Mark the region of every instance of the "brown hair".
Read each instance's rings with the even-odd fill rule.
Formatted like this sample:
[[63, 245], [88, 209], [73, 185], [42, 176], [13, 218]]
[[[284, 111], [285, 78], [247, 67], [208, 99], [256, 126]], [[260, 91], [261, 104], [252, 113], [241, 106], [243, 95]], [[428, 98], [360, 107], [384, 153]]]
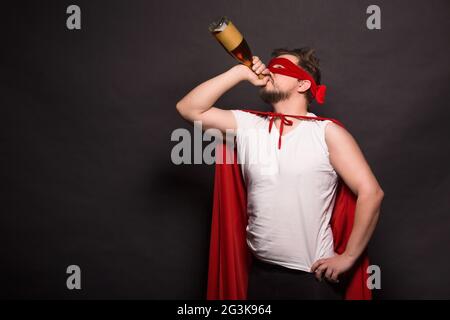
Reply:
[[[286, 54], [292, 55], [298, 58], [298, 65], [301, 67], [311, 75], [315, 81], [317, 85], [321, 84], [321, 73], [319, 64], [320, 60], [315, 56], [315, 49], [307, 47], [301, 47], [303, 48], [290, 49], [284, 48], [280, 48], [274, 49], [271, 55], [273, 57], [277, 57], [281, 55]], [[309, 89], [307, 92], [307, 99], [309, 104], [313, 101], [313, 97]]]

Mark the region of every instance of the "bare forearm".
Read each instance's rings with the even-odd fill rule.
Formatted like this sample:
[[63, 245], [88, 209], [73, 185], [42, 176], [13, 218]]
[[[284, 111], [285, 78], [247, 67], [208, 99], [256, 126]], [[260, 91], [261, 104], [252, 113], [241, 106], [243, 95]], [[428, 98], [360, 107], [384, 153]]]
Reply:
[[177, 110], [184, 116], [188, 116], [194, 114], [200, 114], [210, 109], [217, 100], [226, 92], [243, 80], [242, 74], [236, 66], [227, 71], [198, 85], [177, 103]]
[[374, 192], [376, 193], [359, 194], [357, 200], [355, 210], [355, 215], [353, 227], [345, 252], [343, 254], [355, 261], [359, 257], [366, 247], [373, 233], [377, 223], [380, 211], [380, 209], [383, 197], [383, 192]]

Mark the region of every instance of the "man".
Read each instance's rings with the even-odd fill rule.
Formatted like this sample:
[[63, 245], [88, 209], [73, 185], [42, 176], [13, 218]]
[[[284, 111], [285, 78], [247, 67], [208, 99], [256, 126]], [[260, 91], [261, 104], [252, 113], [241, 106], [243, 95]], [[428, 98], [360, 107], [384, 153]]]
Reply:
[[[318, 117], [307, 110], [314, 98], [322, 104], [324, 96], [318, 59], [310, 48], [290, 49], [275, 49], [268, 69], [257, 56], [253, 57], [252, 70], [243, 65], [238, 65], [196, 87], [177, 103], [177, 109], [182, 117], [190, 121], [201, 121], [204, 129], [215, 128], [225, 133], [231, 129], [235, 134], [238, 153], [243, 160], [242, 171], [246, 185], [248, 198], [247, 212], [248, 216], [247, 243], [255, 258], [249, 275], [248, 299], [342, 299], [343, 293], [339, 281], [352, 267], [365, 249], [374, 230], [384, 194], [352, 135], [344, 128], [329, 120], [323, 121], [298, 118], [274, 117], [268, 119], [255, 114], [238, 110], [225, 110], [212, 106], [222, 95], [241, 81], [247, 81], [260, 88], [260, 98], [271, 105], [276, 114]], [[353, 227], [344, 252], [338, 255], [333, 249], [333, 235], [329, 225], [335, 199], [338, 176], [342, 178], [357, 198]], [[245, 131], [260, 129], [266, 134], [259, 134], [256, 143]], [[264, 159], [264, 163], [244, 161], [253, 156]]]

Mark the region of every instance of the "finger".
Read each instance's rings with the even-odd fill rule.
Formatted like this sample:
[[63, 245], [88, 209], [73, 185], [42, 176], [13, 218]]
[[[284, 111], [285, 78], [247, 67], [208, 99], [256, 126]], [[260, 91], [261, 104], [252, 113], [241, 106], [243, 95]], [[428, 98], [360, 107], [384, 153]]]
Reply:
[[339, 282], [338, 275], [339, 277], [339, 273], [335, 270], [334, 270], [331, 276], [332, 277], [330, 277], [333, 282], [337, 283]]
[[332, 276], [334, 270], [332, 268], [328, 268], [325, 273], [325, 278], [326, 278], [330, 280], [331, 280], [331, 276]]
[[262, 72], [262, 74], [267, 75], [265, 74], [270, 74], [270, 70], [267, 68], [265, 68]]
[[318, 260], [313, 264], [311, 268], [311, 272], [315, 272], [318, 267], [322, 264], [324, 260], [320, 259]]
[[252, 66], [252, 70], [255, 71], [262, 65], [262, 62], [260, 61], [256, 63], [253, 63]]
[[319, 268], [315, 273], [315, 276], [318, 281], [322, 281], [322, 272]]
[[260, 57], [254, 56], [253, 55], [252, 62], [253, 64], [257, 63], [261, 61], [259, 58]]
[[264, 64], [262, 64], [257, 68], [256, 73], [259, 74], [266, 68]]
[[322, 280], [323, 274], [323, 272], [328, 268], [325, 266], [319, 266], [321, 267], [317, 268], [316, 273], [315, 271], [316, 278], [320, 281]]
[[270, 80], [268, 76], [266, 76], [262, 79], [258, 79], [257, 85], [261, 86], [265, 86]]

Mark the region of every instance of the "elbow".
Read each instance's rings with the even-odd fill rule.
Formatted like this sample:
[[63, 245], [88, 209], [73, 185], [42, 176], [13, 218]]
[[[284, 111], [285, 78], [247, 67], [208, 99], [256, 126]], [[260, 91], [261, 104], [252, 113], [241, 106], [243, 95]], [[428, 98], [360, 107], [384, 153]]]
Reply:
[[376, 193], [376, 198], [378, 209], [375, 214], [376, 218], [377, 220], [379, 216], [380, 215], [382, 203], [384, 196], [384, 191], [380, 188], [379, 188]]
[[176, 110], [179, 111], [177, 112], [181, 114], [183, 109], [183, 107], [180, 101], [176, 103]]
[[381, 203], [384, 197], [384, 192], [382, 188], [378, 186], [377, 187], [373, 187], [365, 188], [359, 192], [358, 191], [358, 196], [365, 198], [371, 199], [373, 200]]
[[195, 109], [183, 102], [179, 101], [176, 105], [176, 109], [181, 116], [183, 118], [189, 122], [193, 122], [200, 119], [200, 115]]
[[382, 188], [380, 187], [375, 191], [375, 195], [377, 199], [378, 199], [381, 203], [384, 197], [384, 192]]
[[377, 209], [375, 215], [378, 217], [380, 214], [382, 204], [384, 196], [384, 191], [380, 188], [376, 190], [374, 197], [374, 202]]
[[380, 187], [379, 192], [381, 200], [384, 198], [384, 192]]
[[176, 108], [177, 112], [185, 119], [187, 118], [186, 111], [186, 109], [184, 105], [179, 101], [178, 103], [177, 101]]

